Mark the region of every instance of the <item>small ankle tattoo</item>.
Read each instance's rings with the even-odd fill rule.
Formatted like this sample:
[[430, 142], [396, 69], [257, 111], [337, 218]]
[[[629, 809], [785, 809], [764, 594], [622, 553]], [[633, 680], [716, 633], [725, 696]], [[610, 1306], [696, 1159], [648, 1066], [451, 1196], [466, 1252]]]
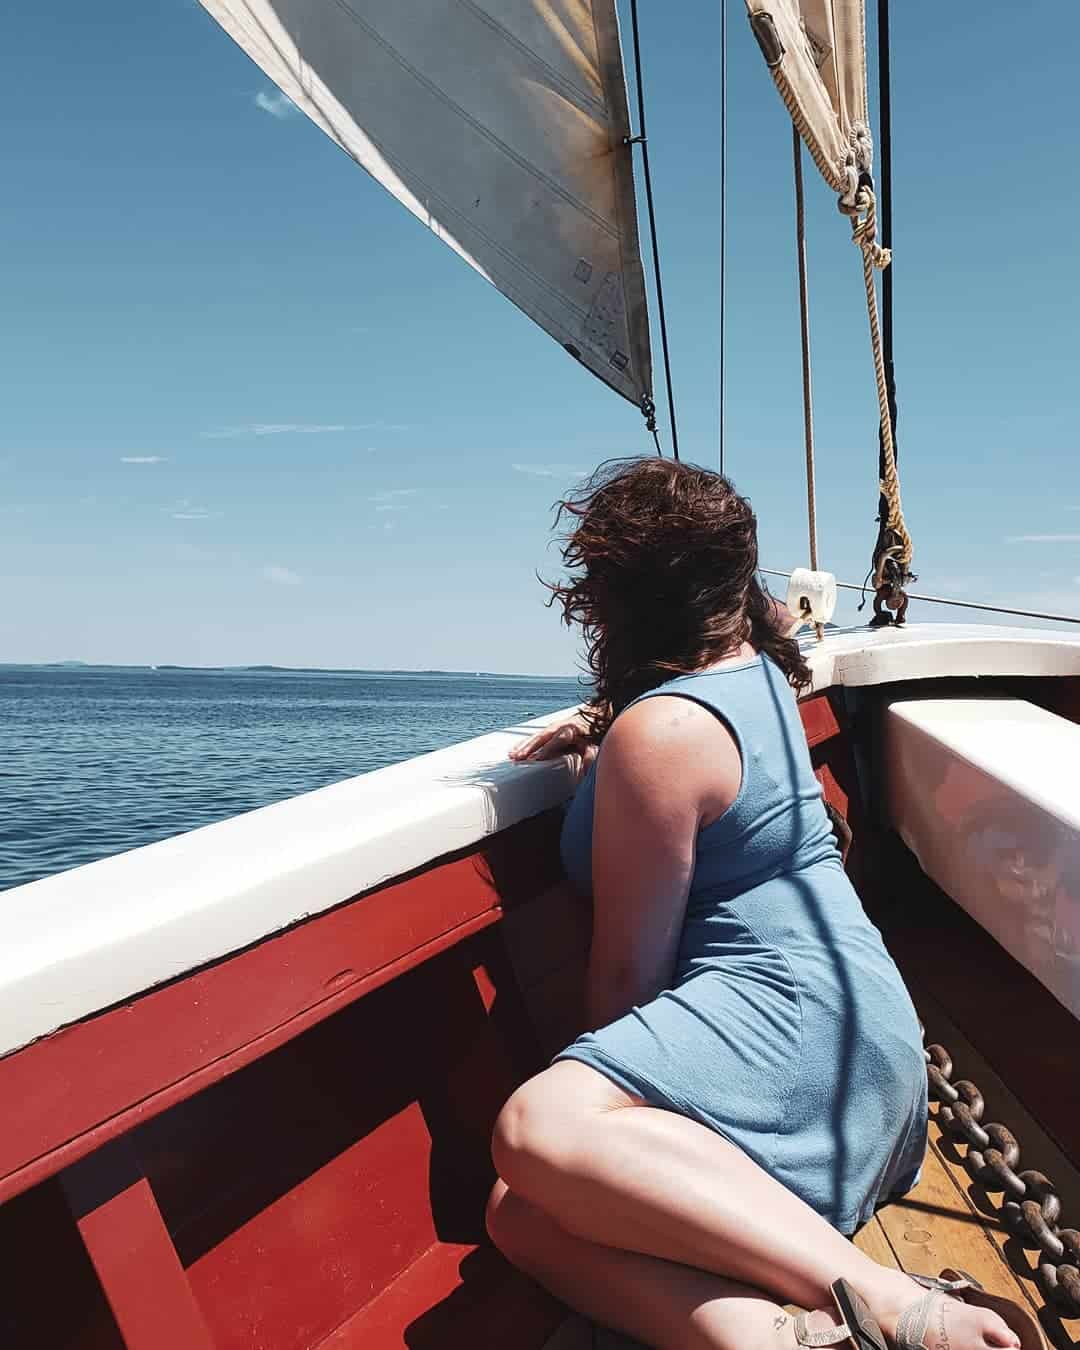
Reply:
[[947, 1332], [945, 1321], [945, 1300], [942, 1299], [938, 1310], [939, 1326], [939, 1338], [937, 1344], [936, 1350], [949, 1350], [950, 1344], [950, 1339]]
[[786, 1323], [788, 1319], [786, 1315], [780, 1313], [774, 1320], [773, 1325], [775, 1330], [780, 1330]]

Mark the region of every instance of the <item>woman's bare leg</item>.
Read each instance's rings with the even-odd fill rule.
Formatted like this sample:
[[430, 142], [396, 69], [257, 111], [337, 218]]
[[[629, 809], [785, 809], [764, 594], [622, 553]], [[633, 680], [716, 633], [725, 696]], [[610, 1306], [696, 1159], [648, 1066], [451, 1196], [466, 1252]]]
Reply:
[[[493, 1157], [500, 1176], [513, 1193], [549, 1215], [560, 1228], [589, 1242], [651, 1256], [729, 1278], [810, 1309], [829, 1306], [829, 1283], [846, 1278], [868, 1303], [886, 1335], [892, 1337], [901, 1311], [922, 1293], [903, 1273], [877, 1265], [741, 1152], [712, 1131], [682, 1115], [641, 1105], [596, 1071], [575, 1061], [560, 1061], [517, 1090], [501, 1113], [493, 1141]], [[949, 1299], [940, 1341], [955, 1350], [1018, 1346], [1018, 1340], [998, 1317]]]
[[[653, 1257], [597, 1245], [566, 1233], [547, 1215], [497, 1184], [488, 1206], [488, 1233], [505, 1256], [563, 1301], [592, 1320], [629, 1335], [655, 1350], [795, 1350], [792, 1316], [759, 1291], [715, 1275]], [[836, 1324], [836, 1317], [821, 1312], [813, 1324], [814, 1330]]]

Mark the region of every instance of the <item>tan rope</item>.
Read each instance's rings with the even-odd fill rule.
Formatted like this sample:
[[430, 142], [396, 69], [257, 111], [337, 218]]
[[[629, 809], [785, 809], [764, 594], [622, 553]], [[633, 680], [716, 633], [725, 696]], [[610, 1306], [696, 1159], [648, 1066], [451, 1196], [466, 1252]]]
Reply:
[[884, 473], [879, 485], [886, 507], [885, 528], [893, 540], [875, 560], [873, 583], [876, 590], [884, 581], [883, 568], [890, 558], [899, 566], [904, 580], [908, 579], [913, 547], [903, 514], [879, 322], [875, 273], [890, 264], [891, 252], [878, 243], [876, 225], [876, 200], [872, 189], [864, 186], [859, 189], [854, 209], [850, 210], [841, 203], [841, 209], [851, 216], [853, 242], [861, 249], [873, 357], [878, 396], [882, 438]]
[[[801, 341], [808, 528], [810, 568], [818, 571], [815, 468], [812, 390], [812, 370], [811, 366], [804, 195], [802, 165], [802, 142], [798, 128], [793, 125], [792, 134], [796, 211], [796, 238], [799, 279]], [[823, 625], [817, 622], [814, 629], [820, 642], [824, 637]]]
[[837, 172], [804, 116], [794, 91], [782, 67], [779, 65], [769, 68], [775, 83], [794, 125], [801, 135], [816, 165], [829, 186], [842, 195], [847, 191], [847, 180]]

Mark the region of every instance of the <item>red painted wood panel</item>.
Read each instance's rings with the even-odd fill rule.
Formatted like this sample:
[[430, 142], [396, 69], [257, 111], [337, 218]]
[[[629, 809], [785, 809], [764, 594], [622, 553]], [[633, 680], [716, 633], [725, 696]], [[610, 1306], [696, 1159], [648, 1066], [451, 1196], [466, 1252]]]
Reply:
[[128, 1350], [214, 1350], [214, 1344], [146, 1179], [127, 1140], [118, 1140], [62, 1174], [61, 1184]]
[[275, 1350], [305, 1350], [327, 1336], [344, 1316], [369, 1302], [436, 1241], [428, 1191], [432, 1144], [419, 1104], [413, 1102], [250, 1219], [245, 1225], [206, 1253], [190, 1269], [192, 1284], [206, 1309], [218, 1350], [248, 1350], [252, 1346], [273, 1346]]
[[527, 1277], [512, 1268], [492, 1249], [454, 1244], [436, 1244], [374, 1302], [336, 1330], [318, 1350], [489, 1350], [540, 1350], [566, 1316], [566, 1309]]
[[75, 1223], [58, 1178], [52, 1178], [0, 1207], [0, 1346], [12, 1350], [124, 1350], [123, 1341]]
[[[137, 1132], [139, 1153], [220, 1350], [254, 1346], [305, 1350], [361, 1309], [436, 1241], [473, 1244], [483, 1238], [483, 1207], [493, 1179], [488, 1142], [496, 1113], [522, 1074], [500, 1032], [499, 1012], [507, 996], [505, 962], [500, 966], [497, 940], [484, 934], [408, 973], [258, 1061], [155, 1119]], [[483, 969], [486, 1000], [474, 972]]]
[[800, 701], [799, 708], [801, 719], [810, 749], [840, 733], [840, 724], [829, 693], [820, 693]]
[[526, 821], [498, 837], [483, 851], [446, 863], [333, 910], [225, 960], [62, 1031], [0, 1060], [0, 1097], [7, 1106], [0, 1120], [0, 1202], [92, 1149], [276, 1047], [383, 983], [499, 918], [499, 904], [518, 903], [543, 889], [559, 871], [552, 816]]

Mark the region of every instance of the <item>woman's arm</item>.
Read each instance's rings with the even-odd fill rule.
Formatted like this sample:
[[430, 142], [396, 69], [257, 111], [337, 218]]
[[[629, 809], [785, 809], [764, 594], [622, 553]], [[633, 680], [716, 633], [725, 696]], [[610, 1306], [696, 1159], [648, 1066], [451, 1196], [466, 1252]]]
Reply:
[[724, 725], [698, 704], [678, 697], [653, 697], [623, 713], [608, 733], [598, 763], [592, 846], [593, 930], [586, 989], [588, 1025], [600, 1028], [671, 985], [693, 871], [698, 830], [726, 810], [738, 792], [742, 769], [736, 744]]

